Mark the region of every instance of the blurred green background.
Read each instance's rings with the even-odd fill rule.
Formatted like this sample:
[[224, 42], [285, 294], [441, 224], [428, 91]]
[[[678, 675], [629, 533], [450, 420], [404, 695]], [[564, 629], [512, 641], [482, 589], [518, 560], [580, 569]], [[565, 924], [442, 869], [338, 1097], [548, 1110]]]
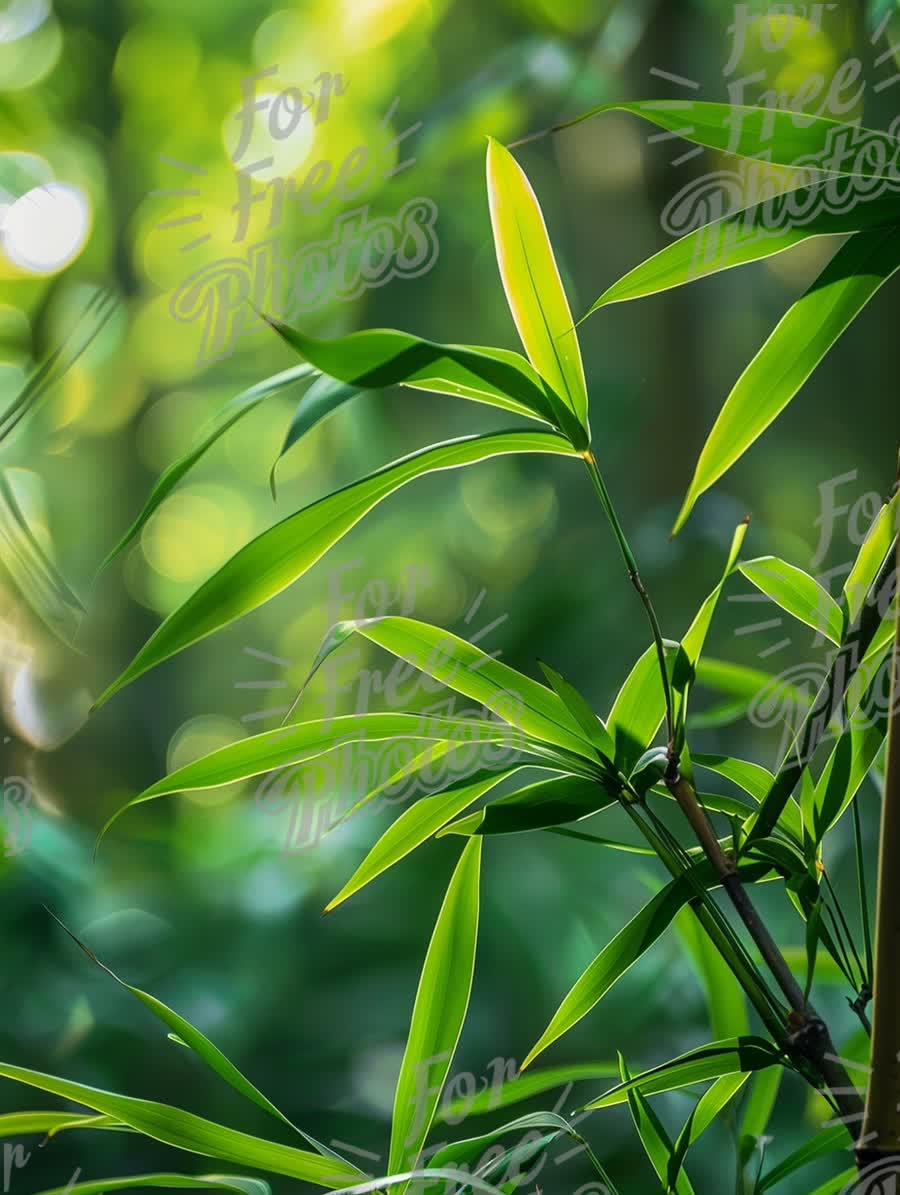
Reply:
[[[401, 609], [452, 629], [534, 676], [540, 658], [560, 669], [605, 713], [648, 635], [585, 475], [566, 461], [522, 456], [427, 478], [391, 498], [308, 575], [269, 605], [143, 678], [87, 722], [85, 709], [164, 617], [236, 549], [279, 517], [404, 453], [439, 439], [510, 424], [486, 408], [407, 390], [369, 395], [345, 407], [284, 458], [274, 507], [267, 479], [300, 391], [268, 401], [223, 438], [159, 511], [124, 557], [96, 582], [98, 565], [137, 513], [161, 470], [183, 452], [231, 396], [296, 359], [267, 328], [246, 333], [220, 361], [201, 361], [204, 316], [238, 292], [248, 250], [277, 236], [283, 257], [331, 235], [341, 215], [366, 205], [369, 219], [389, 219], [416, 197], [436, 204], [439, 253], [427, 271], [312, 306], [297, 321], [320, 336], [386, 325], [445, 341], [518, 347], [495, 265], [484, 184], [485, 134], [507, 142], [606, 100], [667, 97], [727, 100], [734, 7], [716, 0], [311, 0], [9, 0], [0, 10], [0, 398], [12, 397], [29, 367], [61, 340], [99, 289], [117, 296], [117, 314], [2, 454], [21, 509], [88, 609], [74, 651], [62, 648], [30, 611], [11, 575], [0, 574], [4, 776], [26, 780], [32, 804], [7, 818], [8, 856], [0, 858], [0, 1058], [133, 1094], [170, 1101], [262, 1135], [278, 1132], [174, 1043], [76, 950], [45, 913], [48, 904], [123, 977], [149, 989], [198, 1025], [308, 1133], [386, 1154], [393, 1090], [422, 958], [459, 842], [438, 840], [324, 920], [320, 914], [393, 814], [363, 817], [307, 848], [286, 850], [290, 809], [259, 806], [254, 785], [158, 801], [125, 817], [92, 862], [93, 839], [108, 814], [168, 769], [218, 745], [275, 725], [333, 620]], [[702, 504], [676, 542], [667, 535], [714, 413], [775, 322], [833, 252], [834, 242], [814, 239], [798, 250], [660, 297], [599, 311], [581, 329], [596, 449], [668, 636], [677, 637], [717, 578], [736, 521], [753, 510], [747, 554], [776, 553], [807, 569], [819, 545], [820, 485], [856, 471], [835, 490], [841, 505], [890, 488], [895, 470], [898, 291], [889, 285], [781, 419]], [[654, 862], [545, 834], [491, 840], [485, 853], [480, 951], [473, 1001], [454, 1070], [488, 1077], [492, 1059], [522, 1059], [577, 975], [661, 879]], [[709, 154], [676, 163], [689, 147], [619, 113], [518, 151], [541, 201], [576, 315], [625, 271], [668, 242], [660, 212], [682, 187], [730, 164]], [[670, 932], [545, 1061], [611, 1060], [620, 1049], [634, 1069], [710, 1040], [704, 992], [678, 935]], [[323, 187], [320, 211], [255, 204], [246, 237], [235, 244], [235, 150], [243, 79], [275, 65], [273, 91], [341, 75], [324, 120], [305, 113], [292, 136], [273, 140], [260, 114], [246, 158], [276, 157], [267, 175], [303, 182], [317, 161], [338, 166], [360, 144], [379, 164], [356, 201]], [[886, 129], [897, 114], [887, 6], [843, 2], [776, 51], [749, 35], [736, 74], [762, 72], [746, 99], [772, 86], [790, 94], [812, 70], [831, 78], [847, 58], [860, 57], [866, 88], [852, 116]], [[10, 1179], [12, 1192], [63, 1184], [78, 1166], [86, 1177], [179, 1167], [174, 1152], [134, 1136], [69, 1134], [51, 1142]], [[713, 632], [712, 653], [775, 672], [824, 657], [796, 627], [741, 634], [760, 608], [723, 602]], [[628, 1195], [658, 1189], [624, 1111], [596, 1113], [580, 1126]], [[823, 1122], [826, 1107], [786, 1080], [767, 1156], [783, 1157]], [[337, 684], [343, 711], [357, 706], [361, 668], [389, 670], [391, 661], [361, 646], [303, 699], [311, 717]], [[778, 742], [742, 717], [726, 730], [697, 731], [696, 744], [772, 765]], [[727, 1131], [714, 1128], [688, 1165], [698, 1191], [731, 1189]], [[579, 1160], [544, 1166], [535, 1186], [568, 1195], [591, 1177]], [[765, 905], [782, 942], [802, 948], [804, 930], [779, 891]], [[169, 303], [198, 270], [219, 285], [194, 296], [198, 319], [176, 320]], [[819, 999], [845, 1042], [855, 1031], [842, 988], [823, 986]], [[852, 559], [854, 527], [840, 515], [822, 569]], [[691, 1102], [676, 1094], [655, 1105], [676, 1132]], [[25, 1089], [2, 1085], [0, 1109], [41, 1106]], [[878, 801], [873, 784], [861, 802], [872, 853]], [[839, 837], [830, 862], [839, 880], [851, 860]], [[597, 1082], [568, 1093], [565, 1111], [597, 1092]], [[252, 295], [260, 307], [277, 302], [277, 281]], [[598, 833], [630, 833], [611, 812]]]

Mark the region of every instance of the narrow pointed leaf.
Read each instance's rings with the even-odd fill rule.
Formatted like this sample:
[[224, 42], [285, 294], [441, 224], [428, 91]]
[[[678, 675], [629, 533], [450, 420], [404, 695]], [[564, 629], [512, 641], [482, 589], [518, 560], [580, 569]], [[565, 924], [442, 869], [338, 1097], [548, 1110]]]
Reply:
[[817, 581], [802, 570], [776, 557], [767, 556], [740, 563], [738, 567], [741, 573], [778, 606], [837, 645], [840, 643], [843, 630], [843, 615], [837, 603]]
[[587, 739], [606, 762], [611, 762], [615, 751], [613, 740], [601, 718], [593, 711], [585, 698], [558, 672], [543, 662], [539, 661], [541, 669], [550, 685], [564, 704]]
[[438, 831], [460, 812], [482, 797], [503, 780], [520, 769], [516, 766], [499, 771], [484, 771], [454, 784], [429, 797], [419, 799], [392, 824], [371, 850], [348, 882], [326, 907], [325, 912], [330, 912], [410, 853]]
[[387, 713], [331, 717], [272, 730], [225, 746], [174, 771], [130, 800], [112, 815], [98, 837], [98, 844], [120, 816], [135, 805], [178, 792], [212, 788], [265, 774], [355, 743], [369, 743], [400, 738], [405, 739], [446, 740], [453, 744], [464, 742], [498, 742], [516, 748], [523, 741], [520, 734], [501, 723], [478, 719], [446, 719], [432, 715]]
[[441, 1105], [436, 1118], [437, 1123], [457, 1124], [464, 1118], [486, 1114], [519, 1103], [560, 1087], [565, 1087], [578, 1082], [617, 1077], [619, 1073], [617, 1064], [611, 1061], [603, 1062], [587, 1062], [533, 1070], [510, 1079], [500, 1084], [493, 1083], [469, 1098], [461, 1097]]
[[101, 706], [116, 692], [158, 664], [270, 600], [298, 579], [376, 505], [408, 482], [429, 472], [466, 466], [503, 454], [525, 452], [575, 455], [575, 450], [565, 440], [551, 432], [503, 432], [488, 435], [468, 437], [421, 450], [396, 462], [284, 519], [245, 546], [162, 623], [125, 671], [104, 692], [94, 708]]
[[230, 1192], [234, 1195], [271, 1195], [271, 1189], [268, 1183], [262, 1180], [240, 1176], [223, 1175], [191, 1176], [169, 1173], [156, 1173], [140, 1175], [131, 1175], [118, 1178], [71, 1183], [64, 1186], [43, 1191], [39, 1195], [105, 1195], [105, 1193], [140, 1188], [190, 1190], [216, 1190]]
[[669, 926], [677, 913], [691, 897], [692, 890], [684, 879], [673, 881], [660, 891], [606, 946], [572, 987], [536, 1044], [529, 1052], [522, 1065], [523, 1070], [551, 1045], [590, 1012], [619, 978], [641, 957]]
[[822, 1130], [771, 1170], [763, 1177], [759, 1185], [760, 1193], [764, 1192], [812, 1162], [839, 1150], [847, 1150], [852, 1145], [850, 1133], [845, 1125], [839, 1124]]
[[[615, 765], [627, 775], [652, 743], [665, 715], [665, 702], [655, 645], [651, 645], [640, 657], [618, 693], [607, 722], [607, 728], [615, 744]], [[671, 671], [677, 657], [679, 645], [667, 640], [665, 644], [668, 665]]]
[[87, 1116], [82, 1113], [37, 1111], [0, 1114], [0, 1138], [31, 1135], [51, 1135], [64, 1130], [81, 1128], [121, 1130], [124, 1126], [113, 1117], [97, 1116]]
[[165, 1104], [116, 1094], [25, 1068], [0, 1063], [0, 1077], [37, 1088], [113, 1117], [148, 1137], [179, 1149], [294, 1178], [332, 1189], [362, 1177], [358, 1170], [334, 1159], [265, 1140], [207, 1120], [187, 1111]]
[[900, 266], [900, 229], [879, 228], [854, 234], [835, 255], [804, 296], [792, 306], [740, 378], [725, 403], [704, 446], [674, 530], [680, 530], [700, 496], [720, 479], [777, 417], [799, 391], [841, 335], [879, 289]]
[[663, 292], [723, 271], [771, 257], [814, 237], [849, 234], [867, 228], [890, 225], [900, 221], [900, 195], [895, 191], [886, 195], [860, 196], [848, 211], [833, 211], [828, 208], [824, 184], [800, 187], [738, 211], [691, 231], [633, 269], [606, 290], [589, 309], [583, 319], [605, 305], [632, 300]]
[[489, 139], [487, 158], [487, 183], [494, 240], [500, 273], [509, 306], [528, 358], [556, 395], [562, 398], [585, 432], [585, 441], [577, 446], [586, 449], [588, 441], [588, 399], [578, 339], [539, 203], [524, 172], [510, 152], [493, 139]]
[[237, 1092], [298, 1134], [310, 1145], [324, 1156], [334, 1158], [345, 1165], [350, 1165], [336, 1153], [298, 1128], [261, 1092], [241, 1072], [205, 1035], [188, 1021], [151, 994], [124, 981], [96, 956], [92, 950], [51, 913], [55, 920], [91, 961], [122, 988], [134, 997], [165, 1025], [212, 1070]]
[[[638, 1136], [661, 1184], [665, 1184], [666, 1192], [674, 1191], [677, 1195], [695, 1195], [687, 1176], [675, 1162], [673, 1145], [661, 1123], [639, 1090], [630, 1087], [626, 1096]], [[623, 1082], [627, 1083], [630, 1078], [629, 1072], [620, 1054], [620, 1063]], [[673, 1180], [669, 1184], [669, 1175]]]
[[637, 1090], [646, 1096], [675, 1090], [697, 1083], [703, 1083], [727, 1074], [750, 1073], [775, 1065], [781, 1065], [781, 1056], [776, 1048], [763, 1038], [751, 1036], [741, 1036], [712, 1043], [688, 1052], [660, 1066], [655, 1067], [619, 1084], [585, 1106], [591, 1109], [611, 1107], [625, 1102], [630, 1092]]
[[563, 776], [537, 782], [513, 793], [490, 802], [484, 809], [449, 825], [438, 834], [481, 835], [494, 835], [537, 831], [562, 825], [589, 817], [617, 802], [618, 796], [616, 792], [604, 787], [601, 782], [574, 776]]
[[103, 572], [140, 533], [153, 514], [184, 477], [225, 433], [266, 399], [314, 376], [318, 372], [312, 365], [301, 365], [272, 376], [252, 386], [235, 397], [226, 405], [211, 428], [203, 435], [195, 446], [163, 471], [137, 517], [100, 566], [99, 573]]
[[[600, 105], [557, 126], [556, 130], [568, 128], [594, 116], [616, 110], [632, 113], [691, 142], [735, 155], [799, 169], [820, 169], [836, 173], [883, 178], [886, 183], [897, 183], [886, 171], [873, 170], [868, 164], [869, 159], [893, 162], [897, 153], [897, 141], [887, 133], [834, 120], [767, 106], [752, 106], [688, 100], [649, 100], [626, 103], [619, 102]], [[840, 153], [843, 137], [849, 145], [869, 145], [881, 153]]]
[[466, 640], [443, 629], [420, 621], [400, 616], [385, 616], [377, 618], [345, 621], [335, 625], [323, 641], [304, 684], [301, 694], [324, 661], [353, 634], [360, 635], [459, 693], [473, 700], [525, 734], [596, 762], [596, 757], [585, 735], [556, 693], [515, 669], [501, 662]]
[[860, 613], [867, 594], [874, 583], [900, 529], [900, 488], [891, 500], [882, 507], [872, 524], [843, 587], [848, 613], [848, 625], [852, 626]]
[[388, 1170], [395, 1171], [415, 1165], [432, 1124], [441, 1090], [452, 1064], [468, 1006], [473, 980], [478, 929], [481, 840], [469, 840], [451, 879], [424, 961], [395, 1096]]

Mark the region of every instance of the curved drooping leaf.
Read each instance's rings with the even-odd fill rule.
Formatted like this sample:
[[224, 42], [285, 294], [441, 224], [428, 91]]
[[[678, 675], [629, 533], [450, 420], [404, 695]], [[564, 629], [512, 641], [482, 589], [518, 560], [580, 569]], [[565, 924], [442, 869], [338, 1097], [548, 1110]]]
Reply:
[[325, 912], [330, 912], [433, 836], [459, 813], [487, 793], [499, 783], [519, 770], [521, 765], [499, 770], [484, 769], [453, 784], [430, 796], [415, 801], [385, 832], [338, 894], [326, 905]]
[[120, 816], [135, 805], [178, 792], [212, 788], [262, 775], [352, 744], [398, 739], [446, 740], [455, 745], [461, 742], [493, 742], [517, 749], [522, 743], [522, 735], [503, 723], [473, 718], [444, 718], [430, 714], [371, 713], [325, 718], [271, 730], [227, 745], [174, 771], [130, 800], [112, 815], [98, 835], [98, 844]]
[[364, 1177], [356, 1168], [330, 1158], [259, 1138], [207, 1120], [187, 1111], [165, 1104], [117, 1094], [25, 1068], [0, 1063], [0, 1077], [37, 1088], [110, 1116], [148, 1137], [182, 1150], [299, 1179], [331, 1190]]
[[52, 917], [80, 948], [89, 959], [122, 988], [138, 1000], [169, 1029], [208, 1066], [236, 1091], [298, 1134], [320, 1154], [337, 1160], [344, 1165], [351, 1165], [329, 1148], [297, 1127], [261, 1092], [240, 1071], [205, 1035], [188, 1021], [152, 995], [124, 981], [96, 956], [94, 952], [71, 931], [51, 912]]
[[784, 192], [694, 229], [630, 271], [611, 286], [597, 299], [582, 320], [603, 306], [660, 293], [736, 267], [768, 258], [814, 237], [845, 234], [900, 222], [900, 193], [895, 191], [882, 196], [860, 195], [849, 211], [833, 211], [828, 207], [824, 183]]
[[262, 1180], [243, 1176], [221, 1175], [191, 1176], [169, 1173], [155, 1173], [124, 1176], [119, 1178], [70, 1183], [65, 1186], [42, 1191], [39, 1195], [67, 1195], [70, 1191], [74, 1195], [102, 1195], [111, 1192], [142, 1188], [162, 1189], [227, 1191], [234, 1195], [271, 1195], [270, 1185]]
[[727, 1074], [750, 1073], [776, 1065], [787, 1065], [779, 1050], [763, 1038], [752, 1036], [742, 1036], [722, 1040], [690, 1051], [662, 1065], [652, 1068], [617, 1085], [585, 1106], [590, 1110], [612, 1107], [625, 1102], [630, 1091], [639, 1091], [646, 1096], [674, 1090], [715, 1079]]
[[534, 1070], [516, 1076], [501, 1083], [493, 1082], [469, 1098], [459, 1097], [440, 1106], [435, 1119], [437, 1123], [457, 1124], [473, 1116], [483, 1115], [524, 1101], [559, 1087], [566, 1087], [577, 1082], [617, 1077], [619, 1073], [617, 1063], [610, 1062], [586, 1062]]
[[616, 803], [619, 794], [610, 786], [605, 788], [603, 781], [573, 776], [559, 776], [546, 780], [542, 780], [491, 802], [482, 810], [448, 825], [438, 834], [481, 835], [499, 835], [542, 830], [587, 818]]
[[354, 634], [362, 636], [462, 695], [472, 699], [527, 735], [571, 752], [594, 763], [596, 757], [580, 727], [554, 691], [496, 659], [473, 644], [446, 630], [411, 618], [390, 615], [376, 618], [340, 621], [329, 631], [318, 651], [297, 700], [325, 660]]
[[521, 355], [507, 350], [486, 347], [435, 343], [405, 332], [389, 329], [364, 330], [330, 340], [316, 339], [278, 321], [269, 319], [271, 326], [323, 376], [300, 401], [279, 455], [283, 456], [304, 434], [350, 399], [365, 390], [381, 389], [397, 385], [465, 398], [555, 426], [558, 420], [545, 382]]
[[[594, 116], [616, 110], [632, 113], [688, 141], [713, 149], [782, 166], [883, 179], [886, 185], [897, 181], [885, 171], [870, 168], [862, 146], [869, 146], [890, 162], [898, 155], [898, 141], [885, 132], [852, 125], [832, 119], [766, 106], [737, 105], [703, 101], [677, 100], [649, 100], [645, 101], [605, 103], [554, 127], [553, 132], [562, 131]], [[861, 148], [855, 155], [837, 152], [848, 144]], [[849, 158], [853, 168], [846, 167]]]
[[738, 569], [752, 584], [781, 608], [837, 645], [841, 642], [844, 624], [843, 615], [839, 606], [823, 586], [801, 569], [773, 556], [766, 556], [739, 563]]
[[473, 980], [479, 918], [481, 841], [474, 838], [467, 843], [451, 879], [430, 941], [420, 979], [394, 1101], [388, 1169], [395, 1172], [416, 1165], [433, 1120], [440, 1094], [452, 1064], [468, 1006]]
[[881, 286], [900, 268], [900, 228], [878, 228], [854, 234], [838, 251], [803, 297], [793, 304], [737, 382], [719, 414], [703, 448], [687, 494], [672, 533], [682, 528], [698, 498], [722, 477], [788, 405], [838, 339]]
[[523, 1070], [560, 1037], [591, 1011], [613, 985], [649, 948], [671, 923], [677, 913], [694, 893], [684, 876], [669, 883], [609, 942], [572, 987], [536, 1044], [529, 1052], [522, 1065]]
[[510, 310], [529, 360], [554, 393], [562, 399], [583, 430], [577, 448], [586, 449], [589, 443], [588, 402], [584, 373], [576, 331], [539, 204], [525, 173], [508, 150], [489, 137], [487, 156], [487, 182], [492, 228], [499, 269]]
[[94, 707], [99, 708], [117, 691], [160, 663], [268, 601], [297, 580], [374, 507], [405, 484], [426, 473], [474, 464], [501, 454], [531, 452], [573, 456], [576, 450], [556, 433], [510, 431], [459, 439], [415, 452], [287, 517], [242, 548], [162, 623], [126, 669], [103, 693]]
[[183, 478], [216, 442], [239, 421], [266, 399], [316, 375], [318, 371], [312, 365], [304, 364], [272, 376], [250, 387], [229, 401], [217, 417], [212, 427], [203, 435], [195, 446], [165, 469], [155, 484], [145, 504], [129, 528], [103, 561], [97, 573], [102, 573], [138, 535], [154, 513]]

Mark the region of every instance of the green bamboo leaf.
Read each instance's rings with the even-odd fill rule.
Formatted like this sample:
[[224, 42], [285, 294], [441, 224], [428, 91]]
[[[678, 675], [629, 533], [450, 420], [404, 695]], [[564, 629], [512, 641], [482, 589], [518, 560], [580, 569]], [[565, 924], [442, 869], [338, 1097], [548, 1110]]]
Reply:
[[97, 846], [121, 814], [136, 805], [179, 792], [213, 788], [262, 775], [352, 744], [398, 739], [444, 740], [457, 747], [462, 742], [492, 742], [513, 748], [522, 746], [522, 735], [504, 724], [476, 718], [444, 718], [428, 714], [373, 713], [325, 718], [268, 731], [227, 745], [171, 773], [130, 800], [112, 815], [98, 835]]
[[431, 938], [420, 979], [394, 1101], [388, 1169], [393, 1172], [415, 1165], [431, 1127], [440, 1095], [455, 1054], [469, 1002], [473, 980], [478, 929], [481, 840], [472, 838], [466, 845], [452, 877]]
[[692, 1110], [672, 1148], [666, 1175], [667, 1186], [666, 1190], [670, 1192], [677, 1189], [676, 1185], [690, 1147], [709, 1126], [716, 1116], [747, 1080], [750, 1076], [738, 1074], [722, 1076], [711, 1085]]
[[740, 1126], [740, 1139], [751, 1138], [754, 1142], [765, 1134], [776, 1102], [784, 1072], [783, 1068], [773, 1067], [757, 1072], [753, 1076], [748, 1096], [744, 1106]]
[[412, 804], [385, 832], [338, 894], [329, 902], [324, 911], [330, 912], [433, 836], [460, 812], [488, 793], [498, 784], [521, 769], [521, 764], [500, 771], [485, 769]]
[[556, 1088], [590, 1080], [616, 1077], [619, 1073], [617, 1063], [608, 1062], [587, 1062], [534, 1070], [514, 1077], [499, 1084], [493, 1083], [471, 1097], [461, 1097], [441, 1105], [436, 1116], [436, 1123], [458, 1124], [464, 1119], [485, 1114], [520, 1103]]
[[697, 668], [720, 596], [726, 582], [736, 567], [749, 525], [749, 517], [741, 521], [736, 528], [720, 581], [703, 603], [683, 638], [673, 671], [673, 688], [675, 695], [676, 747], [679, 753], [683, 753], [685, 737], [687, 710], [691, 688], [696, 678]]
[[682, 528], [699, 496], [721, 478], [787, 406], [837, 340], [882, 285], [900, 268], [900, 228], [879, 228], [854, 234], [839, 250], [806, 293], [788, 311], [734, 387], [718, 417], [702, 451], [686, 497], [672, 533]]
[[509, 431], [451, 441], [413, 453], [287, 517], [246, 545], [163, 622], [124, 672], [103, 693], [94, 707], [99, 708], [116, 692], [158, 664], [270, 600], [298, 579], [376, 505], [408, 482], [427, 473], [477, 463], [500, 454], [535, 452], [572, 456], [577, 454], [569, 443], [554, 433]]
[[52, 917], [92, 962], [121, 987], [139, 1001], [207, 1065], [237, 1092], [298, 1134], [321, 1155], [338, 1160], [342, 1165], [351, 1165], [329, 1148], [297, 1127], [261, 1092], [241, 1072], [205, 1035], [184, 1018], [152, 995], [124, 981], [117, 975], [53, 913], [48, 909]]
[[811, 238], [852, 233], [863, 229], [900, 223], [900, 197], [896, 192], [885, 195], [860, 195], [849, 211], [831, 211], [826, 206], [825, 183], [786, 191], [691, 231], [633, 269], [606, 290], [595, 302], [579, 323], [601, 307], [660, 293], [730, 269], [771, 257]]
[[[816, 847], [843, 815], [855, 797], [874, 763], [885, 741], [887, 728], [887, 709], [877, 710], [874, 717], [859, 711], [851, 716], [848, 727], [843, 731], [832, 749], [812, 794], [811, 803], [811, 818], [806, 823]], [[877, 702], [876, 698], [864, 705], [868, 710]], [[877, 678], [873, 685], [879, 686], [881, 682]]]
[[[674, 1191], [678, 1195], [695, 1195], [686, 1174], [676, 1163], [674, 1147], [661, 1123], [639, 1090], [630, 1088], [626, 1096], [638, 1136], [659, 1180], [667, 1192]], [[630, 1082], [630, 1074], [620, 1053], [620, 1072], [624, 1084]]]
[[264, 400], [316, 375], [318, 371], [312, 365], [301, 365], [272, 376], [250, 387], [228, 402], [211, 426], [192, 449], [166, 468], [157, 481], [138, 516], [101, 564], [98, 574], [104, 571], [140, 533], [153, 514], [183, 478], [226, 432]]
[[524, 172], [509, 151], [493, 139], [489, 139], [487, 155], [487, 181], [492, 227], [500, 274], [510, 309], [526, 353], [533, 366], [574, 415], [584, 432], [577, 448], [586, 449], [589, 443], [588, 402], [584, 373], [576, 331], [538, 201]]
[[[772, 773], [760, 765], [731, 757], [701, 753], [693, 755], [693, 763], [697, 766], [713, 772], [736, 784], [758, 804], [762, 802], [774, 781]], [[777, 825], [798, 844], [803, 841], [803, 825], [800, 807], [792, 797], [783, 809]]]
[[587, 779], [577, 776], [558, 776], [552, 779], [539, 781], [513, 793], [490, 802], [484, 809], [445, 827], [438, 835], [457, 834], [466, 836], [507, 834], [537, 831], [582, 820], [616, 803], [619, 793], [597, 780]]
[[596, 756], [586, 736], [555, 692], [489, 655], [471, 643], [439, 627], [401, 616], [384, 616], [379, 618], [341, 621], [329, 631], [318, 651], [295, 705], [324, 661], [352, 635], [358, 634], [464, 696], [470, 698], [528, 736], [596, 762]]
[[170, 1105], [116, 1094], [25, 1068], [0, 1063], [0, 1077], [32, 1086], [112, 1117], [147, 1137], [182, 1150], [298, 1179], [330, 1189], [365, 1177], [357, 1169], [334, 1159], [261, 1139], [210, 1121]]
[[866, 596], [874, 583], [900, 529], [900, 488], [891, 500], [882, 507], [872, 524], [843, 587], [848, 612], [847, 623], [852, 627], [862, 609]]
[[551, 1045], [591, 1011], [613, 985], [649, 948], [671, 923], [677, 913], [693, 895], [693, 891], [683, 877], [669, 883], [612, 939], [572, 987], [536, 1044], [529, 1052], [522, 1065], [523, 1070]]
[[854, 1166], [844, 1171], [815, 1189], [810, 1195], [845, 1195], [846, 1191], [851, 1190], [853, 1184], [859, 1177], [858, 1168]]
[[670, 1091], [716, 1079], [723, 1075], [753, 1072], [784, 1063], [778, 1050], [765, 1039], [753, 1036], [743, 1036], [722, 1040], [690, 1051], [662, 1065], [655, 1067], [619, 1084], [585, 1106], [591, 1110], [616, 1106], [625, 1102], [632, 1091], [639, 1091], [646, 1096]]
[[740, 563], [738, 569], [757, 588], [783, 610], [824, 636], [836, 645], [840, 644], [844, 626], [844, 617], [838, 604], [820, 584], [801, 569], [773, 556], [765, 556]]
[[557, 420], [547, 387], [533, 367], [520, 354], [495, 348], [437, 343], [404, 332], [387, 329], [364, 330], [331, 340], [316, 339], [270, 318], [270, 325], [323, 376], [300, 401], [279, 456], [283, 456], [306, 432], [360, 392], [398, 385], [460, 397], [489, 405], [555, 426]]
[[9, 1113], [0, 1115], [0, 1138], [22, 1136], [36, 1134], [51, 1136], [62, 1130], [84, 1128], [119, 1130], [128, 1128], [112, 1117], [100, 1116], [88, 1116], [82, 1113], [37, 1111]]
[[611, 765], [615, 750], [613, 740], [601, 718], [591, 708], [587, 700], [559, 673], [542, 661], [538, 662], [548, 682], [569, 711], [579, 728], [604, 761]]
[[140, 1188], [191, 1190], [203, 1189], [227, 1191], [235, 1195], [271, 1195], [271, 1186], [263, 1180], [239, 1176], [223, 1175], [191, 1176], [169, 1173], [155, 1173], [140, 1175], [131, 1175], [118, 1178], [71, 1183], [66, 1186], [45, 1190], [39, 1195], [101, 1195], [105, 1193]]
[[[594, 116], [617, 110], [632, 113], [688, 141], [719, 151], [799, 169], [825, 170], [831, 173], [883, 179], [886, 184], [896, 182], [887, 170], [878, 171], [868, 166], [870, 160], [892, 163], [897, 154], [898, 141], [886, 132], [860, 127], [831, 119], [765, 106], [752, 106], [688, 100], [650, 100], [626, 103], [618, 102], [602, 104], [555, 127], [554, 131], [566, 129]], [[844, 151], [847, 146], [858, 146], [859, 150], [854, 156]]]
[[[607, 729], [615, 744], [615, 766], [627, 775], [652, 743], [665, 715], [665, 700], [655, 645], [651, 645], [640, 657], [617, 695], [607, 722]], [[676, 664], [680, 645], [671, 641], [664, 641], [668, 667], [671, 673]]]
[[768, 1172], [762, 1179], [758, 1187], [760, 1195], [792, 1174], [813, 1162], [834, 1152], [847, 1149], [852, 1145], [850, 1133], [845, 1125], [839, 1124], [821, 1131]]

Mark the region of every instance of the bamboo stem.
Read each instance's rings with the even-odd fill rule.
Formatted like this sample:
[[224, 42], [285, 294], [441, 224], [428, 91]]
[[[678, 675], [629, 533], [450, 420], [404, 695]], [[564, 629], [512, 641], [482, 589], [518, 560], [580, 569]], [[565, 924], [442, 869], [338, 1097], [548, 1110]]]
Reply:
[[[871, 1072], [860, 1144], [865, 1150], [865, 1160], [900, 1153], [900, 611], [898, 607], [892, 666], [891, 702], [888, 723], [885, 786], [880, 835], [874, 961]], [[900, 542], [898, 538], [895, 581], [900, 574]]]

